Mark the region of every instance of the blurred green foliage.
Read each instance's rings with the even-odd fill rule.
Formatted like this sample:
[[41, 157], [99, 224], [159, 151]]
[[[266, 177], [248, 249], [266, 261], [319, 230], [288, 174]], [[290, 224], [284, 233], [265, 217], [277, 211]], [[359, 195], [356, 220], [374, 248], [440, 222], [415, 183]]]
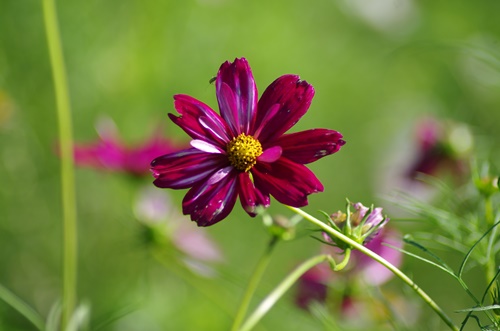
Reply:
[[[186, 136], [167, 119], [167, 112], [173, 112], [172, 94], [188, 94], [216, 107], [214, 88], [209, 82], [222, 62], [243, 56], [249, 60], [260, 92], [279, 75], [295, 72], [314, 86], [317, 92], [310, 110], [293, 130], [322, 126], [343, 132], [347, 144], [339, 153], [311, 165], [325, 187], [325, 193], [311, 196], [308, 211], [322, 209], [331, 212], [343, 207], [346, 196], [353, 201], [380, 201], [389, 165], [395, 162], [402, 146], [412, 146], [414, 124], [424, 113], [467, 123], [479, 137], [481, 157], [499, 162], [497, 154], [488, 153], [499, 149], [500, 97], [500, 2], [496, 1], [329, 0], [317, 1], [282, 0], [270, 1], [193, 0], [181, 1], [82, 1], [70, 0], [57, 2], [73, 112], [75, 141], [95, 140], [95, 120], [103, 114], [113, 118], [125, 139], [131, 143], [144, 139], [160, 125], [166, 135], [185, 142]], [[132, 206], [139, 187], [150, 185], [151, 179], [136, 180], [116, 174], [80, 169], [76, 172], [80, 244], [79, 295], [90, 303], [94, 326], [130, 308], [133, 312], [100, 330], [228, 330], [245, 282], [268, 238], [259, 219], [252, 220], [237, 207], [228, 219], [208, 230], [223, 247], [226, 258], [222, 279], [198, 279], [196, 286], [151, 258], [140, 237], [140, 228], [134, 216]], [[0, 281], [45, 316], [60, 296], [61, 224], [59, 169], [54, 94], [40, 0], [0, 0]], [[299, 234], [297, 240], [281, 244], [257, 297], [265, 294], [287, 271], [318, 249], [319, 244]], [[264, 320], [257, 330], [322, 330], [326, 327], [314, 316], [296, 309], [290, 299], [284, 299]], [[449, 311], [471, 305], [458, 289], [446, 288], [447, 278], [424, 278], [429, 268], [415, 263], [414, 278]], [[31, 325], [0, 300], [0, 330], [31, 330]], [[197, 287], [219, 288], [223, 309]], [[286, 210], [274, 203], [270, 211], [284, 214]], [[179, 206], [184, 192], [171, 192]], [[420, 330], [429, 330], [433, 322], [423, 322]]]

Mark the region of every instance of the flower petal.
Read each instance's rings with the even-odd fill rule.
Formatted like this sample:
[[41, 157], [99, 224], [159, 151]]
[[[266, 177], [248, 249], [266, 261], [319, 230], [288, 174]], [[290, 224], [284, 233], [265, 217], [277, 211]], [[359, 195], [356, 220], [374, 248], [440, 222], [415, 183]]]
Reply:
[[240, 200], [241, 204], [243, 208], [250, 216], [255, 217], [256, 215], [256, 209], [258, 206], [262, 206], [266, 208], [270, 206], [270, 198], [268, 193], [263, 191], [256, 188], [249, 175], [247, 172], [241, 172], [238, 176], [238, 185]]
[[190, 144], [192, 147], [204, 152], [208, 153], [221, 154], [225, 154], [225, 151], [219, 147], [203, 140], [198, 139], [195, 139], [191, 140]]
[[232, 210], [237, 198], [237, 181], [236, 170], [232, 170], [234, 171], [223, 178], [223, 179], [215, 182], [215, 184], [210, 185], [211, 180], [201, 182], [189, 190], [183, 200], [183, 212], [185, 215], [189, 214], [192, 221], [197, 222], [198, 226], [210, 226], [224, 219]]
[[[262, 142], [271, 142], [278, 137], [290, 129], [307, 111], [314, 95], [314, 91], [313, 86], [302, 80], [296, 75], [284, 75], [275, 80], [264, 92], [258, 103], [255, 126], [252, 131], [256, 132], [260, 132], [258, 139]], [[280, 104], [280, 109], [274, 116], [270, 117], [266, 116], [269, 111], [273, 111], [274, 104]]]
[[268, 148], [256, 159], [260, 162], [263, 162], [270, 163], [274, 162], [280, 158], [282, 154], [282, 148], [279, 146], [274, 146], [270, 148]]
[[233, 63], [227, 62], [223, 63], [220, 68], [217, 76], [216, 87], [216, 92], [221, 115], [232, 128], [236, 134], [244, 133], [248, 133], [254, 119], [257, 106], [258, 93], [250, 67], [246, 58], [236, 59]]
[[151, 164], [151, 169], [155, 178], [154, 185], [161, 188], [165, 188], [182, 189], [191, 187], [205, 180], [219, 169], [228, 166], [228, 162], [226, 157], [220, 154], [206, 153], [194, 148], [190, 148], [182, 151], [165, 155], [154, 159]]
[[306, 167], [282, 157], [277, 161], [273, 163], [264, 163], [258, 162], [251, 171], [254, 176], [255, 185], [260, 191], [268, 192], [281, 203], [295, 207], [301, 207], [308, 204], [307, 197], [310, 194], [324, 191], [323, 186], [313, 173]]
[[176, 109], [181, 116], [176, 116], [173, 114], [169, 114], [170, 119], [181, 128], [190, 136], [194, 139], [200, 139], [205, 141], [214, 142], [222, 146], [230, 140], [225, 132], [229, 132], [229, 128], [222, 118], [207, 105], [196, 99], [189, 96], [180, 94], [174, 96], [174, 105]]
[[344, 137], [337, 131], [325, 129], [312, 129], [308, 130], [284, 135], [278, 138], [277, 143], [283, 150], [283, 156], [293, 161], [301, 164], [305, 164], [313, 162], [323, 157], [337, 152], [346, 142], [340, 138]]
[[[400, 234], [393, 230], [383, 230], [381, 234], [373, 239], [370, 243], [366, 244], [365, 246], [385, 259], [395, 266], [400, 268], [402, 261], [403, 253], [397, 249], [401, 249], [403, 245]], [[358, 251], [353, 252], [355, 258], [359, 258], [359, 268], [363, 278], [369, 285], [378, 286], [388, 281], [394, 274], [386, 268], [366, 256]], [[389, 247], [388, 245], [390, 245], [396, 248]]]

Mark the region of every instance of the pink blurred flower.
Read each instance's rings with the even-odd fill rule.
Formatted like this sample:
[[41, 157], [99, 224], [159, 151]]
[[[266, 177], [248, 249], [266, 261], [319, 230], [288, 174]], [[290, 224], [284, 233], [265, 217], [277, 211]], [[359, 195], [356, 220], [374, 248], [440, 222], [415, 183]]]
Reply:
[[245, 58], [221, 64], [216, 80], [216, 94], [220, 111], [220, 116], [207, 105], [187, 95], [174, 95], [174, 105], [180, 116], [169, 114], [171, 120], [185, 131], [191, 138], [191, 148], [159, 157], [152, 162], [152, 171], [155, 178], [154, 185], [162, 188], [189, 189], [183, 201], [183, 212], [200, 226], [210, 226], [227, 217], [232, 210], [239, 196], [243, 209], [254, 218], [258, 206], [269, 207], [271, 195], [281, 203], [296, 207], [307, 206], [309, 194], [323, 191], [323, 185], [305, 165], [338, 151], [345, 143], [340, 132], [326, 129], [317, 129], [285, 134], [307, 112], [314, 95], [313, 87], [295, 75], [284, 75], [275, 80], [264, 92], [258, 101], [258, 93], [250, 67]]
[[447, 121], [440, 121], [432, 117], [426, 117], [419, 122], [416, 129], [417, 151], [413, 162], [407, 172], [408, 179], [415, 179], [420, 174], [431, 175], [436, 176], [440, 170], [445, 169], [458, 176], [466, 172], [467, 164], [463, 158], [470, 152], [473, 143], [471, 134], [469, 130], [465, 125], [454, 123]]
[[181, 149], [172, 142], [164, 138], [158, 129], [150, 138], [143, 142], [132, 146], [127, 146], [121, 139], [113, 121], [109, 119], [104, 119], [97, 122], [97, 130], [100, 138], [97, 141], [89, 143], [76, 143], [74, 147], [74, 153], [75, 163], [77, 166], [88, 167], [116, 172], [122, 172], [138, 176], [143, 176], [149, 174], [150, 162], [155, 158], [166, 153], [172, 153]]
[[[379, 263], [356, 250], [354, 250], [351, 255], [351, 262], [354, 266], [350, 272], [357, 275], [359, 277], [366, 283], [373, 286], [379, 286], [386, 282], [393, 277], [393, 273]], [[380, 233], [367, 243], [364, 246], [381, 256], [396, 267], [401, 266], [403, 253], [396, 249], [395, 248], [402, 248], [403, 244], [400, 238], [400, 234], [396, 231], [391, 229], [382, 229]], [[394, 248], [388, 246], [387, 245], [393, 246]]]
[[295, 302], [297, 306], [303, 309], [308, 309], [308, 308], [312, 302], [317, 302], [322, 303], [326, 301], [328, 290], [328, 282], [331, 280], [332, 272], [330, 268], [327, 264], [323, 263], [315, 266], [302, 275], [299, 280], [295, 297]]
[[[366, 256], [358, 251], [353, 250], [347, 267], [343, 271], [337, 272], [333, 272], [327, 264], [318, 265], [307, 272], [299, 279], [296, 297], [296, 304], [302, 308], [307, 308], [312, 301], [325, 302], [327, 296], [328, 284], [333, 281], [337, 281], [341, 276], [345, 277], [349, 282], [359, 281], [370, 286], [380, 286], [392, 278], [393, 273], [377, 262]], [[399, 250], [386, 246], [387, 244], [401, 249], [403, 244], [400, 239], [400, 235], [397, 231], [385, 228], [382, 228], [378, 234], [372, 240], [365, 244], [366, 247], [384, 258], [397, 267], [401, 266], [402, 260], [402, 254]], [[322, 245], [323, 252], [335, 256], [343, 252], [337, 247]], [[343, 301], [341, 307], [352, 309], [352, 297], [348, 303]]]
[[185, 222], [185, 216], [181, 215], [172, 202], [169, 195], [166, 191], [160, 191], [150, 186], [139, 191], [134, 210], [136, 217], [147, 231], [147, 236], [148, 242], [167, 248], [172, 246], [168, 245], [162, 246], [166, 243], [172, 244], [181, 254], [181, 258], [188, 267], [200, 274], [207, 276], [213, 274], [209, 264], [223, 262], [223, 255], [220, 248], [204, 229], [200, 229], [188, 222]]

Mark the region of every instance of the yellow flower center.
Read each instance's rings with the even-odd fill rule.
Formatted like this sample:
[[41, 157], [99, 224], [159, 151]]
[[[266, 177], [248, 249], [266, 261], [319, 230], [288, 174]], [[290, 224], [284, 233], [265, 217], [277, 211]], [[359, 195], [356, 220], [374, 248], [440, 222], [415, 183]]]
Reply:
[[253, 137], [249, 135], [242, 133], [236, 137], [231, 140], [227, 145], [226, 151], [230, 162], [232, 166], [241, 171], [247, 172], [256, 164], [256, 160], [263, 152], [260, 142]]

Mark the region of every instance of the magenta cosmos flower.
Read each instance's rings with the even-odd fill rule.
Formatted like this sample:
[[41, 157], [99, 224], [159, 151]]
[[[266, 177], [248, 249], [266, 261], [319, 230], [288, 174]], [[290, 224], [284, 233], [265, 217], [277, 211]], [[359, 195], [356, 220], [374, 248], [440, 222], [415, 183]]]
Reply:
[[100, 137], [97, 141], [89, 143], [78, 143], [74, 145], [74, 159], [77, 166], [87, 167], [106, 170], [116, 172], [122, 172], [137, 176], [143, 176], [149, 173], [150, 165], [151, 160], [163, 154], [181, 150], [182, 148], [175, 145], [172, 141], [164, 139], [158, 129], [148, 140], [133, 146], [128, 146], [123, 142], [113, 121], [109, 119], [104, 119], [97, 122], [97, 130]]
[[238, 196], [245, 211], [251, 216], [255, 216], [257, 206], [269, 207], [271, 195], [281, 203], [296, 207], [307, 205], [307, 195], [323, 191], [323, 186], [313, 173], [304, 165], [338, 151], [345, 142], [337, 131], [325, 129], [315, 129], [289, 134], [285, 134], [308, 110], [314, 94], [313, 87], [295, 75], [284, 75], [275, 80], [265, 91], [259, 101], [257, 90], [251, 70], [245, 58], [222, 64], [216, 78], [216, 94], [220, 111], [220, 116], [207, 105], [187, 95], [174, 95], [174, 105], [180, 116], [169, 114], [170, 119], [191, 137], [191, 148], [156, 158], [151, 164], [156, 186], [162, 188], [184, 189], [190, 188], [183, 200], [183, 212], [200, 226], [210, 226], [224, 219], [233, 209]]

